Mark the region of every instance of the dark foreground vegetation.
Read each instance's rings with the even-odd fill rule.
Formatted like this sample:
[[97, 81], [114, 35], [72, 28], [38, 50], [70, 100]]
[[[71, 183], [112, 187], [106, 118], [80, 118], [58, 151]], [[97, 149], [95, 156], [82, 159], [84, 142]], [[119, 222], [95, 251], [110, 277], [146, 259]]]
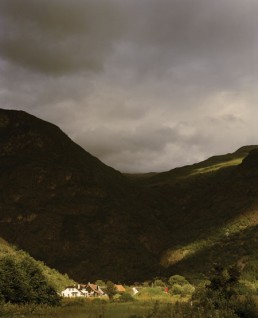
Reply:
[[49, 285], [40, 271], [29, 256], [16, 264], [9, 256], [1, 260], [0, 283], [1, 300], [0, 305], [0, 317], [27, 317], [34, 318], [38, 317], [89, 318], [161, 318], [165, 317], [180, 318], [258, 318], [258, 298], [257, 291], [245, 289], [241, 285], [241, 274], [238, 266], [232, 266], [225, 268], [220, 265], [215, 265], [211, 272], [209, 279], [202, 281], [197, 285], [193, 285], [182, 276], [174, 275], [167, 279], [156, 279], [138, 286], [139, 293], [132, 295], [132, 288], [126, 286], [126, 292], [120, 294], [115, 291], [110, 280], [106, 285], [109, 296], [86, 298], [61, 299], [53, 288]]

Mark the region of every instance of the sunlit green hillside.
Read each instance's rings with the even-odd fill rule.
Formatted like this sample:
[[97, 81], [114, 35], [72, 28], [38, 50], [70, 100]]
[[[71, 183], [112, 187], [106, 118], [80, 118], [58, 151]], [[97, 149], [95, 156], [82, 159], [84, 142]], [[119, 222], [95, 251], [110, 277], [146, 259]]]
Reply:
[[6, 241], [1, 238], [0, 239], [0, 259], [5, 258], [3, 257], [10, 256], [14, 261], [19, 262], [23, 259], [29, 257], [37, 267], [41, 270], [43, 274], [46, 278], [49, 284], [58, 292], [59, 292], [64, 289], [64, 287], [71, 285], [73, 285], [75, 282], [66, 275], [64, 275], [60, 274], [57, 270], [53, 269], [52, 269], [47, 266], [42, 262], [38, 261], [35, 260], [31, 257], [25, 252], [16, 248], [16, 247], [12, 246], [6, 242]]
[[169, 171], [160, 173], [131, 174], [125, 174], [129, 179], [148, 186], [155, 185], [175, 183], [183, 179], [190, 179], [193, 177], [203, 174], [207, 174], [218, 171], [223, 168], [227, 168], [235, 166], [241, 164], [242, 160], [248, 155], [251, 150], [258, 148], [258, 146], [253, 145], [242, 147], [235, 152], [211, 157], [201, 162], [191, 165], [189, 165], [173, 169]]

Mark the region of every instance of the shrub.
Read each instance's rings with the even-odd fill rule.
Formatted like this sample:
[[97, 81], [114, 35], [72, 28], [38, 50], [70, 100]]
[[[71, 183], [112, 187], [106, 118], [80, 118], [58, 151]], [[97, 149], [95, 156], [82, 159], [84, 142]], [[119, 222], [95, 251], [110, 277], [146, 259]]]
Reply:
[[189, 284], [185, 284], [183, 287], [184, 296], [185, 295], [192, 295], [194, 293], [195, 289], [195, 287], [193, 285]]
[[170, 277], [168, 281], [170, 286], [173, 286], [175, 284], [182, 286], [182, 285], [189, 284], [189, 282], [185, 279], [186, 278], [180, 275], [174, 275]]
[[97, 304], [105, 304], [108, 302], [106, 300], [98, 298], [96, 298], [92, 300], [92, 303]]
[[161, 280], [157, 279], [158, 280], [155, 280], [153, 285], [156, 287], [165, 287], [165, 283]]
[[238, 317], [243, 318], [257, 318], [258, 316], [258, 309], [254, 300], [252, 297], [246, 297], [244, 301], [239, 301], [234, 304], [234, 308], [233, 308]]
[[72, 298], [64, 298], [62, 299], [62, 303], [61, 303], [63, 307], [78, 306], [85, 306], [85, 304], [88, 300], [88, 299], [80, 297], [76, 297]]
[[106, 286], [105, 282], [101, 280], [97, 280], [95, 283], [97, 285], [101, 287], [106, 287]]
[[242, 295], [255, 295], [256, 293], [256, 287], [255, 283], [253, 283], [249, 281], [245, 281], [241, 280], [236, 288], [236, 290], [237, 294]]
[[122, 294], [118, 299], [119, 302], [131, 302], [135, 300], [131, 294], [125, 292], [125, 293]]
[[244, 268], [241, 277], [242, 275], [242, 279], [249, 280], [247, 281], [254, 282], [258, 280], [258, 262], [257, 260], [253, 260], [253, 261], [248, 262], [246, 266]]
[[174, 284], [169, 291], [172, 295], [183, 295], [183, 288], [182, 286], [178, 284]]
[[166, 293], [165, 293], [163, 289], [159, 287], [145, 287], [147, 288], [143, 288], [139, 291], [140, 292], [136, 294], [136, 298], [154, 298], [161, 298], [165, 297], [166, 298], [170, 298], [170, 296]]
[[171, 287], [169, 292], [173, 295], [179, 295], [183, 296], [188, 295], [192, 295], [195, 290], [194, 286], [189, 283], [185, 278], [185, 277], [178, 275], [174, 275], [169, 278], [169, 283]]

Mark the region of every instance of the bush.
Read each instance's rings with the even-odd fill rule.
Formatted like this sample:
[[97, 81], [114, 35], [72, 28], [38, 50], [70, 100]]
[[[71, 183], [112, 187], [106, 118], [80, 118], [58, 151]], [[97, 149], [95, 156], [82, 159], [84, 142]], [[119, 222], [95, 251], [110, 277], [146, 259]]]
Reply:
[[169, 283], [171, 287], [169, 291], [172, 295], [180, 295], [182, 296], [191, 295], [194, 293], [195, 289], [185, 278], [185, 277], [178, 275], [174, 275], [169, 278]]
[[122, 294], [118, 299], [119, 302], [130, 302], [135, 301], [135, 300], [131, 294], [125, 292], [125, 293]]
[[155, 280], [153, 285], [156, 287], [165, 287], [165, 283], [161, 280], [157, 279], [158, 280]]
[[170, 290], [168, 291], [173, 295], [183, 295], [183, 288], [182, 286], [178, 284], [174, 284]]
[[195, 290], [195, 289], [190, 283], [184, 285], [174, 284], [172, 287], [169, 292], [173, 295], [182, 295], [180, 296], [192, 295]]
[[97, 280], [95, 283], [97, 285], [101, 287], [106, 287], [106, 286], [105, 282], [101, 280]]
[[183, 287], [184, 295], [192, 295], [194, 293], [195, 289], [195, 287], [193, 285], [189, 284], [185, 284]]
[[164, 292], [163, 288], [159, 287], [145, 287], [147, 288], [143, 288], [138, 292], [135, 297], [140, 299], [141, 298], [170, 298], [170, 296], [166, 293]]
[[170, 286], [173, 286], [175, 284], [182, 286], [186, 284], [189, 284], [189, 282], [185, 279], [186, 278], [180, 275], [174, 275], [170, 277], [168, 281]]
[[234, 304], [234, 310], [238, 317], [243, 318], [257, 318], [258, 316], [258, 309], [254, 300], [252, 297], [248, 297], [243, 301], [239, 301]]
[[258, 280], [258, 262], [257, 260], [253, 260], [253, 261], [248, 262], [244, 268], [241, 276], [243, 280], [244, 279], [247, 280], [251, 282], [254, 282]]
[[236, 290], [237, 294], [242, 295], [256, 295], [256, 287], [255, 283], [253, 283], [249, 281], [245, 281], [241, 280], [236, 288]]
[[61, 305], [65, 307], [76, 306], [85, 306], [85, 304], [88, 300], [87, 298], [79, 297], [75, 297], [73, 298], [63, 298], [62, 301]]
[[97, 298], [96, 298], [92, 300], [92, 303], [100, 305], [98, 304], [107, 304], [107, 301], [103, 299]]

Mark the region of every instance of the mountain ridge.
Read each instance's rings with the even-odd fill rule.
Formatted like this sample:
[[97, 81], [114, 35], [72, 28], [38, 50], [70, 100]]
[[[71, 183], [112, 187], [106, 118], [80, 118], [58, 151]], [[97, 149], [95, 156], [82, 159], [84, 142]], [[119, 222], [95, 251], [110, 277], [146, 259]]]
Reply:
[[[0, 115], [1, 128], [0, 151], [0, 212], [1, 216], [0, 225], [0, 233], [9, 241], [30, 252], [35, 258], [43, 260], [52, 267], [57, 268], [78, 280], [83, 281], [90, 279], [126, 279], [130, 270], [136, 280], [144, 274], [153, 273], [160, 270], [158, 251], [160, 248], [155, 245], [164, 245], [166, 240], [158, 242], [152, 239], [151, 230], [163, 226], [149, 213], [150, 217], [145, 220], [145, 207], [136, 198], [138, 194], [121, 173], [107, 166], [75, 144], [55, 126], [23, 112], [1, 110]], [[87, 268], [86, 274], [83, 268]]]
[[[256, 242], [256, 219], [258, 219], [258, 146], [245, 146], [230, 154], [215, 156], [196, 164], [173, 169], [167, 172], [136, 175], [123, 174], [106, 165], [77, 145], [56, 126], [23, 112], [7, 110], [0, 110], [0, 236], [27, 251], [34, 257], [57, 269], [78, 281], [83, 282], [99, 279], [129, 282], [146, 280], [158, 276], [180, 273], [187, 274], [193, 271], [205, 273], [212, 262], [219, 259], [215, 251], [227, 256], [221, 259], [226, 265], [245, 256], [245, 251], [239, 248], [243, 240], [247, 251], [249, 243], [253, 250], [250, 254], [250, 262], [258, 262], [254, 252], [258, 252], [252, 241]], [[224, 236], [228, 230], [235, 239], [234, 248], [234, 257], [227, 254], [228, 238]], [[201, 256], [207, 262], [199, 262]], [[236, 227], [244, 230], [233, 231]], [[243, 227], [243, 222], [249, 226]], [[241, 250], [239, 256], [236, 250]]]

